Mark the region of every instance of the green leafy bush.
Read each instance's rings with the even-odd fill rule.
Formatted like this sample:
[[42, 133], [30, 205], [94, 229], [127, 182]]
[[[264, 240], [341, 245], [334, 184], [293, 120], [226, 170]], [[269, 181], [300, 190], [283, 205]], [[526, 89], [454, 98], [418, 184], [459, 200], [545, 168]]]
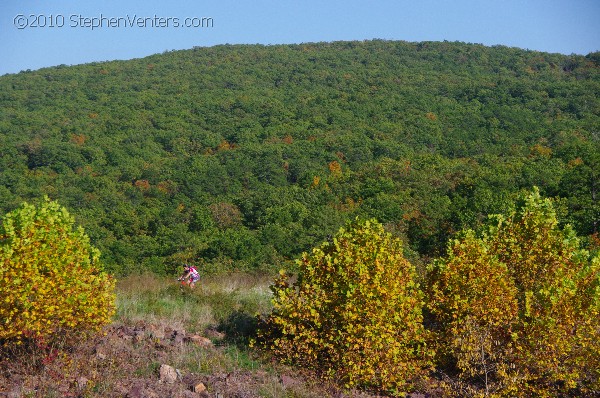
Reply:
[[298, 262], [299, 272], [297, 280], [290, 285], [288, 275], [282, 271], [272, 288], [274, 295], [274, 310], [261, 324], [259, 338], [278, 355], [292, 363], [318, 370], [326, 377], [340, 380], [348, 386], [358, 386], [399, 393], [423, 373], [430, 363], [431, 353], [427, 346], [421, 311], [423, 297], [415, 278], [414, 267], [403, 257], [402, 242], [384, 231], [382, 225], [374, 221], [355, 221], [340, 230], [332, 240], [324, 243], [309, 254], [305, 253]]
[[0, 228], [0, 327], [0, 341], [18, 343], [28, 339], [47, 342], [67, 336], [81, 336], [97, 330], [103, 325], [109, 322], [114, 312], [114, 279], [103, 271], [99, 259], [100, 252], [90, 245], [89, 239], [81, 227], [73, 229], [74, 219], [57, 203], [47, 199], [38, 207], [26, 203], [14, 211], [6, 215]]
[[459, 378], [470, 380], [474, 396], [479, 386], [481, 394], [504, 396], [524, 395], [529, 396], [555, 396], [562, 393], [587, 394], [598, 390], [600, 359], [598, 342], [600, 297], [600, 261], [581, 248], [579, 242], [570, 228], [559, 228], [552, 202], [548, 199], [542, 199], [537, 190], [525, 198], [523, 203], [507, 217], [497, 215], [483, 237], [477, 238], [473, 231], [468, 231], [459, 239], [450, 244], [447, 257], [432, 263], [428, 307], [435, 319], [434, 325], [438, 334], [438, 349], [447, 363], [440, 363], [447, 370], [457, 369]]

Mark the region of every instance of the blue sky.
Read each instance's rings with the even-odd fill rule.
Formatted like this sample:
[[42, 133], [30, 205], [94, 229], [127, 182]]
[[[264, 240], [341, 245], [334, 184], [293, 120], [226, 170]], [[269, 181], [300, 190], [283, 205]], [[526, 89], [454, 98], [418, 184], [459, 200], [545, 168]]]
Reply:
[[[96, 61], [138, 58], [169, 50], [224, 44], [250, 43], [273, 44], [344, 40], [380, 39], [414, 41], [458, 41], [491, 45], [497, 44], [533, 50], [569, 54], [586, 54], [600, 49], [600, 0], [425, 0], [345, 1], [237, 0], [182, 0], [178, 1], [136, 0], [111, 0], [87, 2], [80, 0], [0, 0], [0, 75], [62, 64], [71, 65]], [[185, 23], [200, 24], [203, 17], [211, 27], [185, 27]]]

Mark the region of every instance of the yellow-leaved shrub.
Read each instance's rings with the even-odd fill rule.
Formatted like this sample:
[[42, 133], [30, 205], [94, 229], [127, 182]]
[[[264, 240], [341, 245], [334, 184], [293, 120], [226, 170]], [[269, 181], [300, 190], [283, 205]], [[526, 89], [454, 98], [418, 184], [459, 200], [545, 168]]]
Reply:
[[39, 207], [27, 203], [3, 217], [0, 234], [0, 342], [9, 343], [30, 340], [50, 342], [54, 339], [85, 336], [109, 322], [115, 310], [114, 279], [103, 270], [99, 260], [99, 251], [91, 245], [88, 237], [81, 227], [73, 228], [74, 221], [65, 208], [47, 198]]
[[459, 371], [458, 378], [463, 379], [481, 378], [487, 395], [502, 388], [503, 384], [499, 379], [499, 374], [510, 374], [513, 370], [507, 358], [513, 348], [511, 341], [512, 327], [517, 323], [518, 313], [517, 289], [509, 276], [507, 266], [499, 261], [488, 249], [482, 241], [476, 238], [472, 231], [467, 231], [462, 238], [453, 241], [449, 244], [447, 257], [443, 260], [437, 260], [430, 269], [430, 278], [432, 282], [428, 289], [429, 309], [436, 319], [437, 338], [434, 343], [437, 353], [439, 366], [444, 369], [456, 367]]
[[282, 271], [272, 288], [274, 294], [272, 314], [261, 320], [259, 339], [277, 355], [291, 363], [315, 369], [324, 376], [343, 382], [347, 386], [357, 386], [400, 394], [430, 366], [432, 355], [426, 344], [426, 336], [421, 312], [423, 296], [415, 279], [415, 268], [403, 257], [402, 242], [384, 231], [382, 225], [373, 220], [361, 222], [357, 220], [340, 229], [335, 237], [298, 260], [299, 273], [295, 282], [291, 283], [288, 275]]
[[464, 396], [467, 389], [474, 396], [521, 396], [554, 397], [562, 394], [584, 396], [598, 392], [600, 376], [600, 316], [600, 258], [590, 258], [589, 253], [581, 248], [578, 240], [570, 228], [560, 228], [551, 200], [540, 197], [536, 189], [508, 216], [493, 216], [491, 225], [480, 238], [469, 230], [449, 245], [447, 258], [436, 260], [430, 267], [428, 297], [428, 308], [433, 316], [441, 368], [458, 374], [458, 378], [472, 382], [459, 393]]

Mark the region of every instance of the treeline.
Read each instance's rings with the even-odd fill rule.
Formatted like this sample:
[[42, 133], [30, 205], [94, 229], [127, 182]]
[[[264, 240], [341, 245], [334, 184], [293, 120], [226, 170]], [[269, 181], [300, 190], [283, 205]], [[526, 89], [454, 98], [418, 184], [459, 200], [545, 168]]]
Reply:
[[478, 225], [488, 214], [504, 212], [520, 192], [537, 185], [544, 196], [558, 198], [560, 223], [570, 223], [592, 248], [600, 225], [600, 53], [565, 56], [498, 46], [494, 47], [461, 43], [367, 41], [268, 46], [254, 45], [229, 45], [170, 52], [141, 59], [49, 68], [0, 77], [0, 213], [5, 214], [26, 201], [34, 202], [46, 194], [68, 208], [101, 251], [106, 268], [122, 275], [142, 268], [165, 273], [183, 261], [196, 262], [206, 269], [236, 267], [253, 269], [271, 265], [280, 266], [327, 238], [349, 219], [357, 216], [378, 218], [388, 230], [408, 242], [407, 256], [415, 261], [444, 253], [447, 240], [457, 231]]

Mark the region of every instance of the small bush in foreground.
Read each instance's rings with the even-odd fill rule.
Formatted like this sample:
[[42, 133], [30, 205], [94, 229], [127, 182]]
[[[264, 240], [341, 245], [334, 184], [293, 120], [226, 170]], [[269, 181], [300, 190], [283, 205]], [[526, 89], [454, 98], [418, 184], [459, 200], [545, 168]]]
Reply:
[[421, 312], [422, 294], [415, 282], [415, 272], [412, 266], [403, 256], [401, 241], [384, 232], [382, 225], [373, 221], [355, 221], [339, 231], [332, 241], [324, 243], [310, 254], [306, 254], [298, 261], [299, 273], [297, 281], [289, 286], [287, 274], [283, 271], [273, 286], [273, 312], [262, 320], [258, 338], [277, 355], [295, 364], [317, 370], [327, 377], [339, 380], [349, 387], [358, 386], [400, 394], [411, 381], [421, 376], [429, 364], [431, 356], [426, 344]]
[[73, 229], [74, 219], [59, 204], [47, 199], [38, 207], [25, 203], [18, 209], [6, 215], [0, 228], [0, 320], [0, 342], [19, 344], [28, 340], [42, 346], [50, 345], [59, 339], [84, 336], [98, 329], [109, 322], [114, 312], [114, 280], [103, 271], [99, 259], [99, 251], [92, 246], [82, 228]]
[[459, 378], [471, 380], [475, 396], [478, 386], [480, 395], [553, 397], [561, 394], [577, 396], [598, 394], [600, 386], [600, 345], [597, 338], [600, 328], [600, 259], [581, 249], [578, 240], [569, 228], [559, 228], [552, 202], [533, 191], [519, 207], [506, 217], [497, 215], [483, 238], [476, 238], [472, 230], [450, 244], [447, 258], [436, 261], [430, 269], [431, 284], [428, 307], [435, 318], [440, 356], [447, 361], [440, 366], [448, 370], [457, 369]]

